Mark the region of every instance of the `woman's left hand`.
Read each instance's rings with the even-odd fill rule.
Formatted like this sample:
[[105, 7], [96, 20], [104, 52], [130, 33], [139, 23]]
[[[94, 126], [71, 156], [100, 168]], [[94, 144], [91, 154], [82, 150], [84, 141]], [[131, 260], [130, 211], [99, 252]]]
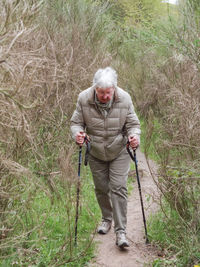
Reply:
[[139, 145], [139, 138], [136, 136], [129, 136], [128, 138], [131, 148], [135, 150]]

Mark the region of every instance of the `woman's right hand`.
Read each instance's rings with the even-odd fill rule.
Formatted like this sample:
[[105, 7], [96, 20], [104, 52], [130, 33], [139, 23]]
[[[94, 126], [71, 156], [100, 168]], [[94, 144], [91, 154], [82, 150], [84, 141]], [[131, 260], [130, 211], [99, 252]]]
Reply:
[[86, 133], [81, 131], [82, 132], [78, 132], [76, 136], [76, 143], [80, 146], [82, 146], [84, 143], [86, 135]]

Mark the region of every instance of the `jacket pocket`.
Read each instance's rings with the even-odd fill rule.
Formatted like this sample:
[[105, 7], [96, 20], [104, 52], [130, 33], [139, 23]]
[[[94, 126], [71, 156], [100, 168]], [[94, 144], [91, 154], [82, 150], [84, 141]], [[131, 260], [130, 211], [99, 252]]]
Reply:
[[115, 146], [122, 145], [123, 144], [123, 140], [124, 138], [122, 134], [120, 134], [115, 137], [117, 138], [113, 138], [115, 139], [106, 147], [109, 149], [111, 149], [113, 147], [117, 147]]
[[106, 148], [106, 153], [109, 157], [109, 158], [113, 157], [112, 158], [118, 157], [117, 156], [122, 150], [123, 148], [124, 150], [127, 140], [126, 142], [126, 137], [125, 137], [121, 134], [117, 135], [116, 137], [111, 144], [109, 144]]

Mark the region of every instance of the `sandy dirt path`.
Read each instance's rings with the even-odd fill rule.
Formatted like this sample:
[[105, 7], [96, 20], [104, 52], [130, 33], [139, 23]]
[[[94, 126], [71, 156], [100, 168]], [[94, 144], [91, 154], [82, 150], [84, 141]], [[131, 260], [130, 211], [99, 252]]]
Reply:
[[[134, 188], [128, 200], [127, 231], [127, 237], [130, 243], [130, 247], [123, 251], [118, 248], [115, 244], [115, 236], [114, 232], [113, 227], [107, 235], [96, 235], [95, 240], [98, 244], [97, 249], [96, 256], [93, 260], [89, 265], [91, 267], [136, 267], [151, 266], [150, 262], [152, 262], [154, 258], [158, 258], [158, 252], [150, 245], [145, 245], [144, 227], [141, 208], [139, 193], [135, 173], [131, 172], [130, 174], [135, 177], [132, 179], [135, 179]], [[158, 195], [157, 189], [155, 184], [149, 172], [149, 169], [144, 156], [140, 151], [137, 151], [138, 166], [142, 191], [143, 201], [144, 201], [145, 213], [146, 219], [152, 213], [154, 213], [157, 207], [157, 206], [154, 200]], [[151, 169], [156, 172], [156, 167], [154, 163], [150, 162]]]

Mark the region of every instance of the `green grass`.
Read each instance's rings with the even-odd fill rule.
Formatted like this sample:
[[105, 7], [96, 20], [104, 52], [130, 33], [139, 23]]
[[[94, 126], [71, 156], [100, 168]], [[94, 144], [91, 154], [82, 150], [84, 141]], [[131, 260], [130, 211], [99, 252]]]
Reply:
[[[45, 192], [38, 191], [31, 203], [30, 211], [26, 214], [21, 214], [21, 220], [27, 229], [32, 229], [37, 225], [39, 226], [27, 235], [23, 237], [19, 245], [11, 244], [11, 246], [4, 254], [5, 257], [7, 253], [8, 258], [4, 260], [1, 256], [0, 266], [4, 267], [11, 266], [52, 266], [59, 263], [63, 266], [83, 266], [94, 254], [95, 244], [92, 243], [86, 251], [85, 249], [91, 241], [91, 236], [95, 229], [97, 224], [100, 219], [100, 212], [94, 193], [92, 178], [89, 169], [82, 168], [82, 173], [81, 177], [82, 183], [80, 197], [80, 210], [78, 224], [78, 229], [77, 248], [74, 247], [74, 230], [75, 214], [76, 192], [76, 187], [72, 186], [70, 196], [67, 192], [61, 185], [57, 184], [57, 188], [59, 188], [60, 197], [54, 196], [52, 200]], [[18, 224], [18, 232], [23, 232], [22, 225]]]
[[164, 206], [165, 213], [167, 217], [160, 211], [156, 214], [152, 215], [148, 222], [148, 228], [150, 240], [152, 243], [161, 249], [165, 249], [165, 258], [159, 258], [154, 261], [152, 266], [155, 267], [168, 266], [185, 267], [189, 267], [194, 265], [200, 263], [200, 248], [198, 238], [182, 221], [182, 224], [180, 218], [175, 210], [171, 210], [167, 203], [165, 203]]

